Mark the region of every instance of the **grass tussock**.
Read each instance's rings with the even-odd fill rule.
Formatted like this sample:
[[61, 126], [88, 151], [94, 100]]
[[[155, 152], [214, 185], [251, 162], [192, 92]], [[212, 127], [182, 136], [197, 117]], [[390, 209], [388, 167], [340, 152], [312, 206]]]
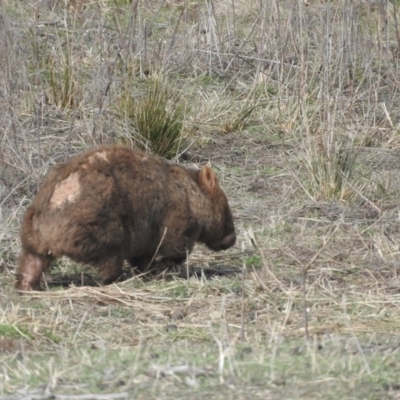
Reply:
[[79, 97], [78, 84], [74, 78], [74, 73], [69, 59], [68, 58], [64, 60], [62, 65], [58, 65], [52, 60], [46, 67], [46, 72], [48, 84], [49, 99], [50, 103], [62, 108], [72, 108], [79, 103]]
[[167, 158], [172, 158], [177, 155], [182, 148], [184, 143], [183, 124], [186, 108], [185, 104], [180, 96], [174, 93], [166, 80], [159, 77], [152, 77], [146, 84], [146, 92], [142, 98], [135, 98], [131, 91], [125, 93], [121, 98], [119, 103], [119, 107], [126, 120], [128, 120], [132, 130], [129, 134], [130, 141], [138, 148], [161, 156]]
[[365, 191], [370, 173], [367, 168], [361, 169], [357, 159], [360, 151], [353, 145], [336, 138], [330, 143], [323, 143], [317, 136], [306, 141], [302, 147], [300, 154], [306, 178], [299, 183], [309, 198], [315, 201], [337, 201], [351, 204], [358, 201], [363, 201], [359, 194]]

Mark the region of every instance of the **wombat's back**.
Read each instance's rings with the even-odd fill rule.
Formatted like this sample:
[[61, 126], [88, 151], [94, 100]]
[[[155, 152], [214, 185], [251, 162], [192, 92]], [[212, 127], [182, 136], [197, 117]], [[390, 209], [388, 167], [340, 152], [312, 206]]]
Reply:
[[104, 249], [115, 246], [122, 246], [129, 236], [128, 221], [156, 219], [165, 200], [165, 184], [166, 172], [165, 165], [157, 158], [122, 147], [104, 147], [76, 157], [67, 163], [53, 167], [27, 212], [22, 231], [22, 242], [29, 247], [35, 248], [37, 252], [58, 257], [65, 255], [83, 262], [90, 262], [92, 258], [98, 258]]

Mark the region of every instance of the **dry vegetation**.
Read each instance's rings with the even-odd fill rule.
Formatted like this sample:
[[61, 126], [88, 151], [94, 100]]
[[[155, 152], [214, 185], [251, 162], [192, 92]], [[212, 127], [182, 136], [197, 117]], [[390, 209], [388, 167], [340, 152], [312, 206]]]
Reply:
[[[73, 399], [187, 398], [244, 399], [321, 398], [321, 387], [326, 399], [400, 399], [400, 269], [399, 265], [400, 131], [400, 5], [398, 1], [342, 0], [333, 1], [183, 0], [56, 0], [26, 1], [2, 0], [0, 10], [0, 399]], [[211, 163], [218, 172], [231, 203], [239, 236], [235, 249], [215, 255], [199, 247], [177, 276], [151, 282], [135, 277], [109, 287], [96, 286], [96, 273], [62, 260], [46, 277], [47, 291], [18, 296], [13, 289], [15, 263], [19, 250], [19, 223], [48, 167], [97, 144], [120, 142], [159, 152], [159, 140], [142, 129], [151, 121], [145, 104], [160, 81], [164, 100], [157, 102], [158, 114], [176, 115], [178, 123], [172, 130], [183, 134], [166, 147], [174, 153], [163, 152], [183, 162]]]

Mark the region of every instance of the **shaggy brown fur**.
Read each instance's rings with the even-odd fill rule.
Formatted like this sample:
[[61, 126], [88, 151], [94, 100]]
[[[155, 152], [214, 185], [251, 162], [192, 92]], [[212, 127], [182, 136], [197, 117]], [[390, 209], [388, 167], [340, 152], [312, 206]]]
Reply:
[[147, 271], [156, 254], [164, 266], [184, 261], [196, 241], [204, 243], [211, 249], [217, 251], [226, 249], [234, 245], [236, 238], [233, 220], [226, 196], [220, 187], [213, 171], [207, 166], [198, 170], [167, 162], [157, 157], [120, 146], [105, 146], [75, 157], [68, 162], [52, 168], [26, 213], [21, 234], [22, 250], [17, 269], [17, 289], [25, 291], [39, 288], [42, 273], [47, 270], [52, 260], [65, 255], [76, 261], [99, 267], [102, 280], [106, 284], [114, 281], [121, 275], [124, 259], [140, 272]]

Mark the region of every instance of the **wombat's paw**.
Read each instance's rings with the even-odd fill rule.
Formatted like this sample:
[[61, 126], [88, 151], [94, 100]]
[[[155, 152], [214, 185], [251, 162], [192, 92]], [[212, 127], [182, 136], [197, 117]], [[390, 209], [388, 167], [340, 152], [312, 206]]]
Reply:
[[38, 290], [40, 288], [33, 286], [30, 282], [25, 279], [23, 279], [17, 278], [17, 281], [15, 285], [16, 290], [22, 294], [24, 293], [22, 292], [29, 292], [34, 290]]

